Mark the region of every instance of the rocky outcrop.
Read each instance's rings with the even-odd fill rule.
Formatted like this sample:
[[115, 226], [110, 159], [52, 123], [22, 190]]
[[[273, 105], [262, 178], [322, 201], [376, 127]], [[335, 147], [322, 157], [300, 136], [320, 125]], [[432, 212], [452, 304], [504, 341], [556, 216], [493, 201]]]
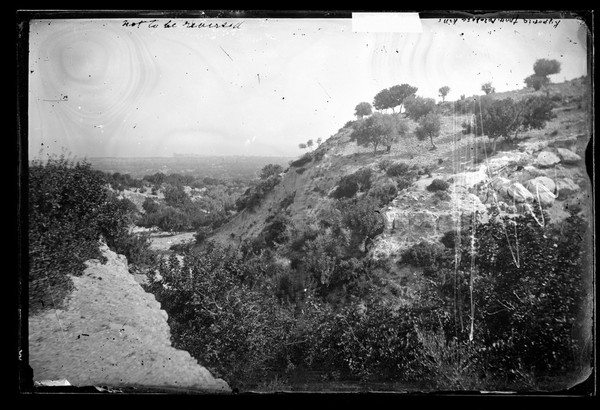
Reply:
[[55, 310], [38, 314], [29, 318], [29, 344], [30, 362], [34, 375], [34, 381], [66, 379], [72, 386], [96, 386], [160, 388], [178, 388], [195, 391], [222, 392], [231, 391], [226, 382], [215, 378], [186, 351], [175, 349], [171, 345], [167, 314], [151, 294], [145, 292], [128, 271], [125, 257], [113, 253], [104, 245], [101, 249], [107, 260], [104, 264], [96, 260], [89, 260], [82, 277], [73, 277], [75, 289], [71, 294], [64, 310]]
[[544, 168], [551, 167], [559, 163], [560, 162], [560, 158], [556, 155], [553, 153], [549, 151], [543, 151], [538, 154], [538, 155], [536, 159], [536, 162], [538, 166]]
[[556, 181], [556, 186], [558, 197], [563, 199], [567, 198], [581, 189], [571, 178], [562, 178]]
[[556, 198], [555, 194], [556, 186], [555, 182], [550, 178], [542, 176], [531, 179], [527, 182], [526, 187], [533, 195], [535, 199], [539, 201], [539, 203], [545, 206], [551, 206]]
[[582, 160], [582, 158], [577, 154], [570, 150], [566, 148], [557, 148], [557, 152], [560, 159], [564, 164], [574, 165], [579, 164]]
[[527, 202], [532, 202], [534, 198], [532, 193], [519, 182], [514, 182], [509, 186], [506, 193], [518, 203]]

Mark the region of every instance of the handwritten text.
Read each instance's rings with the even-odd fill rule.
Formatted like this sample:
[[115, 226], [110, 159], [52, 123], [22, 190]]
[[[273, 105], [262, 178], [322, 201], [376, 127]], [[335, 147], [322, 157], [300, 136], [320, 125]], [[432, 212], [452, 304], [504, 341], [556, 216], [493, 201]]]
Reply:
[[228, 29], [240, 29], [243, 23], [244, 22], [231, 23], [233, 22], [201, 22], [184, 20], [186, 21], [177, 21], [169, 20], [166, 22], [161, 22], [155, 18], [151, 20], [137, 20], [133, 21], [129, 20], [124, 20], [122, 24], [123, 27], [156, 29], [161, 28], [197, 28], [199, 29], [204, 28], [215, 29], [219, 28]]
[[458, 22], [491, 23], [491, 24], [498, 23], [510, 23], [514, 25], [518, 23], [531, 24], [546, 24], [551, 25], [555, 28], [560, 24], [560, 20], [556, 19], [543, 19], [521, 18], [517, 17], [513, 18], [499, 18], [477, 17], [470, 17], [466, 18], [442, 18], [438, 19], [438, 22], [450, 25], [454, 25]]

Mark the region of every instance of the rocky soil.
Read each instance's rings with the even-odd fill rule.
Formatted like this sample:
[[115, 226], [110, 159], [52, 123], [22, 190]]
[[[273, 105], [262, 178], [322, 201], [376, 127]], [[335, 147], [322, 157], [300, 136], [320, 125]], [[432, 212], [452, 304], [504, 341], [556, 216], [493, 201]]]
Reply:
[[29, 340], [30, 362], [36, 382], [65, 379], [73, 386], [108, 386], [114, 388], [128, 387], [149, 389], [181, 389], [194, 392], [224, 393], [231, 391], [226, 382], [215, 378], [187, 352], [172, 347], [166, 313], [152, 295], [145, 292], [128, 271], [126, 258], [116, 254], [103, 245], [100, 249], [108, 261], [89, 260], [83, 276], [73, 278], [75, 289], [68, 299], [65, 309], [43, 312], [29, 318]]

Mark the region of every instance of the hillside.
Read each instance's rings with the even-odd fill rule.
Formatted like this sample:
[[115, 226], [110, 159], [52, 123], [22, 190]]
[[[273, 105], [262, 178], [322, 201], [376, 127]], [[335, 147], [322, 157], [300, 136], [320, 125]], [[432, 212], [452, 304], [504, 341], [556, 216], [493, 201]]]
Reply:
[[[389, 179], [380, 166], [384, 161], [399, 162], [425, 170], [411, 186], [401, 191], [383, 211], [385, 216], [385, 230], [376, 240], [370, 252], [375, 256], [398, 256], [400, 251], [421, 240], [437, 240], [444, 233], [455, 228], [460, 215], [470, 214], [474, 208], [482, 212], [499, 206], [506, 210], [514, 199], [497, 189], [495, 200], [491, 194], [492, 182], [502, 179], [505, 191], [511, 183], [519, 183], [525, 186], [534, 178], [542, 176], [551, 178], [555, 184], [552, 200], [548, 200], [542, 205], [557, 221], [567, 215], [566, 209], [573, 204], [581, 205], [587, 218], [591, 216], [590, 200], [591, 186], [585, 167], [585, 151], [590, 139], [589, 121], [580, 104], [585, 88], [583, 80], [577, 79], [570, 82], [550, 85], [549, 92], [557, 105], [553, 110], [556, 115], [543, 129], [530, 131], [524, 134], [511, 146], [499, 143], [497, 150], [486, 159], [483, 150], [488, 138], [477, 138], [473, 135], [463, 135], [461, 125], [471, 115], [451, 113], [451, 104], [446, 103], [440, 136], [435, 139], [436, 149], [431, 151], [429, 141], [418, 141], [412, 134], [417, 124], [408, 118], [409, 136], [393, 146], [389, 154], [381, 151], [374, 155], [372, 149], [358, 146], [350, 141], [351, 127], [344, 127], [314, 150], [292, 164], [283, 175], [281, 181], [253, 211], [245, 209], [215, 233], [211, 239], [224, 243], [239, 243], [244, 239], [256, 237], [266, 227], [267, 221], [279, 213], [287, 213], [295, 225], [300, 228], [315, 221], [320, 212], [330, 207], [334, 200], [330, 195], [342, 177], [362, 168], [370, 168], [373, 172], [374, 186]], [[450, 201], [440, 201], [425, 189], [436, 177], [451, 182]], [[541, 92], [526, 89], [507, 93], [491, 94], [492, 98], [511, 98], [518, 99]], [[570, 157], [549, 165], [540, 164], [538, 158], [542, 152]], [[519, 211], [527, 212], [526, 207], [533, 206], [533, 195], [519, 207]]]

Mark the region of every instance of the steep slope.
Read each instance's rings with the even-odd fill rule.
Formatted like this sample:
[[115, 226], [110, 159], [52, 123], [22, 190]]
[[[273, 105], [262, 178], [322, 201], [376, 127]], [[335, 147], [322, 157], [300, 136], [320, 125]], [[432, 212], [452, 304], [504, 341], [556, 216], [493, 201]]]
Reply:
[[69, 298], [65, 310], [54, 310], [29, 317], [29, 339], [30, 365], [33, 369], [34, 381], [57, 380], [66, 379], [72, 386], [102, 386], [170, 389], [174, 388], [200, 392], [229, 392], [229, 386], [223, 380], [214, 378], [207, 369], [201, 366], [185, 351], [175, 349], [171, 345], [166, 313], [152, 295], [145, 292], [128, 271], [125, 258], [111, 251], [105, 245], [100, 249], [107, 259], [106, 264], [90, 259], [82, 277], [73, 277], [75, 289]]
[[[540, 204], [556, 220], [566, 217], [568, 207], [579, 203], [588, 218], [591, 214], [590, 204], [591, 184], [585, 169], [585, 151], [590, 139], [590, 126], [589, 117], [581, 103], [585, 90], [584, 79], [578, 79], [565, 83], [553, 84], [548, 88], [549, 96], [558, 103], [554, 111], [557, 117], [547, 123], [544, 129], [523, 133], [514, 145], [498, 144], [497, 151], [486, 156], [483, 150], [489, 143], [487, 139], [462, 134], [462, 122], [470, 119], [470, 114], [458, 115], [447, 103], [443, 108], [442, 129], [435, 141], [437, 149], [432, 150], [428, 141], [418, 141], [412, 134], [416, 126], [414, 121], [407, 119], [409, 135], [393, 146], [391, 152], [374, 155], [372, 149], [358, 146], [350, 140], [351, 128], [346, 126], [326, 140], [316, 149], [293, 162], [283, 175], [282, 180], [253, 211], [245, 209], [216, 232], [212, 239], [225, 243], [239, 244], [242, 239], [256, 237], [265, 227], [269, 218], [283, 211], [287, 212], [294, 223], [300, 229], [322, 210], [328, 208], [334, 200], [329, 195], [343, 176], [367, 166], [373, 170], [375, 179], [384, 180], [385, 176], [378, 166], [383, 161], [400, 161], [410, 166], [419, 166], [428, 170], [411, 187], [400, 191], [397, 197], [384, 209], [385, 231], [376, 239], [371, 252], [376, 257], [397, 257], [402, 250], [419, 241], [437, 241], [445, 232], [458, 228], [457, 223], [464, 216], [469, 216], [476, 211], [483, 217], [492, 208], [508, 212], [530, 212]], [[435, 178], [448, 180], [450, 200], [441, 201], [425, 189]], [[526, 89], [507, 93], [492, 94], [492, 98], [510, 98], [518, 99], [541, 92]], [[540, 194], [534, 179], [539, 177], [552, 179], [551, 191], [542, 190], [540, 201], [536, 196]], [[544, 163], [544, 157], [559, 157], [556, 163]], [[516, 198], [511, 194], [517, 187], [523, 197]]]

